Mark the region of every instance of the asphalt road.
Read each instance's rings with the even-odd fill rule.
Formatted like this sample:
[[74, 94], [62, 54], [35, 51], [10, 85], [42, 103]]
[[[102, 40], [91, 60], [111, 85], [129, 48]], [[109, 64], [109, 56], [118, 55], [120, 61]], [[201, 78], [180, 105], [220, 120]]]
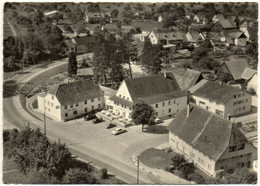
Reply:
[[[137, 155], [144, 150], [148, 148], [157, 146], [168, 141], [168, 135], [164, 134], [142, 133], [139, 125], [129, 128], [127, 133], [122, 134], [118, 136], [112, 136], [110, 128], [109, 130], [105, 129], [105, 123], [94, 125], [84, 121], [77, 121], [79, 122], [72, 121], [64, 123], [59, 123], [47, 118], [47, 136], [52, 140], [57, 140], [59, 139], [66, 144], [73, 153], [85, 161], [92, 162], [100, 167], [106, 167], [108, 171], [129, 184], [136, 184], [136, 176], [137, 168], [132, 159], [132, 155]], [[3, 128], [10, 128], [14, 126], [21, 129], [29, 122], [31, 127], [43, 129], [43, 125], [42, 120], [38, 119], [42, 116], [34, 117], [25, 111], [22, 106], [20, 100], [22, 95], [13, 95], [3, 99], [3, 112], [4, 124]], [[28, 69], [25, 73], [17, 75], [11, 79], [15, 85], [15, 89], [20, 89], [24, 84], [34, 77], [43, 72], [45, 72], [49, 69], [54, 68], [67, 62], [65, 59], [64, 61], [60, 61], [48, 66], [47, 69], [38, 68]], [[175, 182], [168, 182], [161, 178], [145, 171], [140, 170], [140, 183], [147, 184], [175, 184], [180, 183], [180, 179]], [[9, 91], [14, 91], [13, 89]]]

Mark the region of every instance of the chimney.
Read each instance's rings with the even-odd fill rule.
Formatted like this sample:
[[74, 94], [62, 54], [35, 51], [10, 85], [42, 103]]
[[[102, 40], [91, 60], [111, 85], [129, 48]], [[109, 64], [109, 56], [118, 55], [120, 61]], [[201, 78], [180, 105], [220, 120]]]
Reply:
[[190, 93], [191, 92], [187, 91], [188, 95], [187, 96], [187, 116], [185, 117], [189, 117], [190, 111]]

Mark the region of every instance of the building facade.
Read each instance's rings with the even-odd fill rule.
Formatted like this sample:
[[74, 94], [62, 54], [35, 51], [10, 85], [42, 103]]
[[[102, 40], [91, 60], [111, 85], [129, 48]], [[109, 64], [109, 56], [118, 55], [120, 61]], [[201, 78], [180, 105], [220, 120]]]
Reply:
[[103, 109], [104, 107], [104, 98], [103, 94], [98, 85], [94, 84], [91, 80], [83, 80], [81, 81], [74, 81], [76, 82], [62, 84], [57, 87], [44, 95], [39, 95], [37, 99], [38, 99], [38, 108], [41, 113], [45, 113], [47, 117], [48, 116], [57, 121], [65, 121], [73, 119], [84, 115], [89, 112], [96, 110]]

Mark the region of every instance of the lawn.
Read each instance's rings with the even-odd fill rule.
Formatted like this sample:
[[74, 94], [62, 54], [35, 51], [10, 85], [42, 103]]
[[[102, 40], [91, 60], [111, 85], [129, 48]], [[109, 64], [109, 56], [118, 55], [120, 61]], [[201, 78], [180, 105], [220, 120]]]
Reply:
[[165, 167], [169, 167], [170, 165], [172, 154], [172, 152], [167, 153], [165, 150], [165, 149], [160, 150], [160, 149], [151, 148], [144, 151], [140, 154], [140, 161], [145, 165], [152, 168], [164, 169]]

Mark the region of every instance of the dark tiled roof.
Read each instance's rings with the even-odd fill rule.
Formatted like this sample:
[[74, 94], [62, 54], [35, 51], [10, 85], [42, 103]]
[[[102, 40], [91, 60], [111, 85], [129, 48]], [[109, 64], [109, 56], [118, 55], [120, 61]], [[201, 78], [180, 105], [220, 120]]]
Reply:
[[75, 37], [74, 39], [77, 45], [84, 45], [91, 44], [95, 42], [95, 38], [92, 36], [84, 36], [82, 37]]
[[102, 96], [102, 92], [99, 86], [92, 81], [90, 80], [80, 80], [82, 81], [77, 81], [70, 83], [61, 84], [49, 92], [50, 93], [55, 95], [61, 105], [69, 105], [73, 104], [94, 98], [100, 97]]
[[230, 121], [218, 116], [217, 115], [195, 105], [191, 104], [189, 117], [187, 117], [187, 109], [183, 109], [182, 111], [178, 112], [173, 121], [169, 124], [168, 129], [170, 132], [177, 136], [195, 149], [199, 151], [211, 159], [217, 161], [229, 145], [231, 139], [233, 138], [236, 144], [243, 144], [247, 142], [246, 138], [242, 134], [239, 130], [234, 127]]
[[218, 82], [210, 81], [208, 81], [204, 84], [193, 93], [196, 96], [206, 98], [206, 99], [214, 101], [218, 103], [225, 103], [229, 101], [234, 95], [241, 91], [238, 87], [235, 87], [223, 84], [220, 85]]
[[180, 91], [178, 84], [175, 79], [163, 78], [165, 77], [161, 74], [157, 74], [159, 75], [146, 76], [137, 78], [127, 79], [125, 81], [127, 87], [129, 91], [131, 97], [134, 103], [140, 99], [144, 99], [153, 100], [152, 102], [156, 102], [156, 95], [159, 101], [161, 98], [159, 99], [160, 96], [157, 96], [158, 95], [163, 95], [163, 94], [167, 95], [174, 94], [173, 92]]
[[230, 19], [220, 19], [219, 22], [222, 27], [226, 29], [235, 28], [237, 27], [234, 21]]
[[233, 80], [241, 79], [241, 77], [246, 67], [250, 67], [249, 66], [246, 60], [237, 60], [239, 61], [234, 60], [232, 61], [226, 61], [225, 64], [228, 69], [233, 77], [235, 79]]

